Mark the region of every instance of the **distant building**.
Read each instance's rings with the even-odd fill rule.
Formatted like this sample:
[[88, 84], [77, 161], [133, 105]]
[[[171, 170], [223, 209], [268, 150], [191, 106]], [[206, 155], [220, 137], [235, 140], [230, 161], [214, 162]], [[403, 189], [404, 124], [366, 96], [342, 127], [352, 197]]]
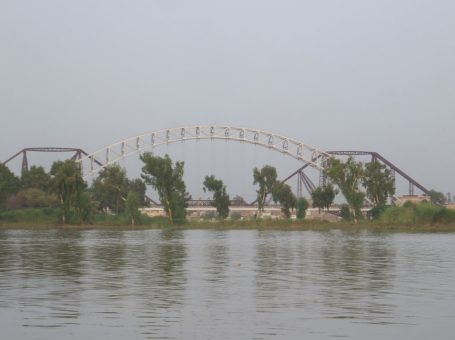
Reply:
[[423, 202], [431, 202], [431, 197], [427, 195], [402, 195], [404, 196], [399, 196], [397, 200], [396, 199], [395, 204], [400, 206], [407, 202], [415, 203], [417, 204]]

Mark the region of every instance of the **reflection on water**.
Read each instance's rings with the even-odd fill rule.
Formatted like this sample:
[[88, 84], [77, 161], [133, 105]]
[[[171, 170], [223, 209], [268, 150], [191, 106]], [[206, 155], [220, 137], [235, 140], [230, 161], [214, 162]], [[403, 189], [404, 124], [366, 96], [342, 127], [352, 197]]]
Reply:
[[314, 232], [290, 231], [187, 231], [177, 230], [123, 231], [76, 231], [60, 230], [38, 231], [2, 230], [0, 234], [0, 321], [2, 338], [29, 339], [50, 339], [96, 337], [153, 339], [158, 338], [180, 339], [185, 338], [261, 339], [276, 338], [299, 339], [306, 335], [311, 338], [346, 337], [361, 339], [400, 339], [404, 335], [422, 340], [435, 335], [439, 339], [450, 339], [455, 332], [455, 234], [374, 234], [365, 232], [349, 233], [340, 231]]

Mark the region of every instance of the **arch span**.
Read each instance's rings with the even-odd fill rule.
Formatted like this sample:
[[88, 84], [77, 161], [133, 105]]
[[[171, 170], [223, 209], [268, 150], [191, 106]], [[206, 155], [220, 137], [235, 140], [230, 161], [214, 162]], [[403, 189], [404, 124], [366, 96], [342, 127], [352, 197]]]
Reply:
[[199, 125], [195, 126], [189, 126], [172, 128], [154, 131], [128, 138], [106, 146], [77, 160], [82, 166], [84, 177], [88, 177], [95, 174], [106, 166], [117, 162], [130, 155], [150, 150], [151, 151], [156, 147], [172, 143], [195, 140], [226, 140], [247, 143], [261, 146], [284, 154], [303, 162], [316, 169], [322, 170], [324, 160], [330, 157], [330, 154], [320, 149], [311, 146], [301, 141], [295, 139], [258, 129], [247, 128], [224, 125]]

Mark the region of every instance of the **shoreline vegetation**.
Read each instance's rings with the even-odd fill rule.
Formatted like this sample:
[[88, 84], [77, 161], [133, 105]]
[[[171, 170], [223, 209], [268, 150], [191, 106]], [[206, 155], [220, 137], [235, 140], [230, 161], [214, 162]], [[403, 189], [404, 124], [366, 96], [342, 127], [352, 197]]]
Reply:
[[0, 212], [0, 230], [17, 229], [46, 230], [52, 229], [61, 230], [138, 230], [155, 229], [188, 230], [207, 229], [218, 230], [298, 230], [327, 231], [333, 230], [358, 231], [365, 230], [375, 232], [455, 232], [455, 212], [442, 207], [434, 206], [428, 204], [408, 205], [404, 207], [390, 207], [383, 212], [381, 218], [372, 220], [364, 219], [356, 223], [352, 220], [341, 220], [334, 222], [312, 219], [294, 220], [282, 218], [278, 219], [261, 218], [244, 220], [221, 219], [209, 219], [176, 221], [172, 225], [166, 217], [150, 217], [141, 215], [133, 227], [127, 214], [112, 215], [96, 215], [90, 223], [83, 223], [76, 221], [64, 224], [59, 223], [60, 209], [56, 208], [30, 208], [4, 212]]
[[[400, 205], [388, 205], [389, 198], [395, 194], [393, 177], [385, 165], [374, 162], [367, 163], [357, 162], [350, 156], [346, 161], [333, 158], [329, 160], [324, 172], [328, 182], [313, 191], [310, 199], [295, 196], [289, 185], [279, 180], [275, 167], [268, 165], [253, 169], [253, 184], [256, 189], [257, 210], [254, 216], [241, 218], [238, 212], [230, 213], [229, 206], [247, 204], [242, 197], [236, 196], [231, 200], [224, 182], [213, 175], [204, 176], [203, 191], [212, 195], [210, 202], [216, 213], [207, 213], [196, 220], [187, 215], [187, 209], [192, 199], [183, 180], [185, 162], [179, 161], [173, 162], [169, 155], [161, 157], [145, 152], [140, 157], [143, 163], [141, 178], [129, 179], [126, 170], [115, 164], [104, 167], [90, 185], [83, 179], [81, 166], [72, 160], [53, 162], [49, 173], [42, 167], [33, 166], [22, 173], [20, 178], [15, 175], [4, 165], [0, 163], [0, 230], [11, 228], [46, 229], [50, 228], [69, 229], [118, 229], [122, 230], [160, 228], [165, 229], [222, 229], [331, 230], [335, 229], [350, 230], [447, 232], [455, 232], [455, 211], [443, 206], [448, 201], [443, 194], [433, 190], [419, 203], [397, 201]], [[307, 208], [311, 205], [320, 211], [329, 210], [338, 192], [343, 195], [346, 203], [339, 206], [340, 218], [335, 222], [305, 218]], [[146, 193], [149, 185], [157, 194], [166, 217], [150, 217], [142, 214], [140, 209], [149, 205]], [[263, 216], [266, 202], [272, 201], [281, 207], [281, 218], [270, 218]], [[367, 212], [363, 209], [366, 199], [371, 209]]]

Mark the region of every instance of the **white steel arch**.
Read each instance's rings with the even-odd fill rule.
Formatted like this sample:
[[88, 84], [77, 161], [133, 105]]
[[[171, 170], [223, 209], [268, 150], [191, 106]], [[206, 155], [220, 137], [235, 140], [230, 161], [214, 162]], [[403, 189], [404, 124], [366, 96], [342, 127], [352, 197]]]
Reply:
[[196, 140], [226, 140], [242, 142], [261, 146], [284, 154], [308, 164], [317, 170], [322, 170], [324, 160], [331, 157], [329, 153], [311, 146], [301, 141], [291, 138], [258, 129], [247, 128], [224, 125], [199, 125], [195, 126], [178, 127], [160, 130], [139, 135], [111, 144], [85, 156], [77, 161], [81, 164], [84, 178], [86, 178], [95, 174], [108, 165], [118, 162], [129, 155], [151, 150], [159, 146], [177, 142]]

